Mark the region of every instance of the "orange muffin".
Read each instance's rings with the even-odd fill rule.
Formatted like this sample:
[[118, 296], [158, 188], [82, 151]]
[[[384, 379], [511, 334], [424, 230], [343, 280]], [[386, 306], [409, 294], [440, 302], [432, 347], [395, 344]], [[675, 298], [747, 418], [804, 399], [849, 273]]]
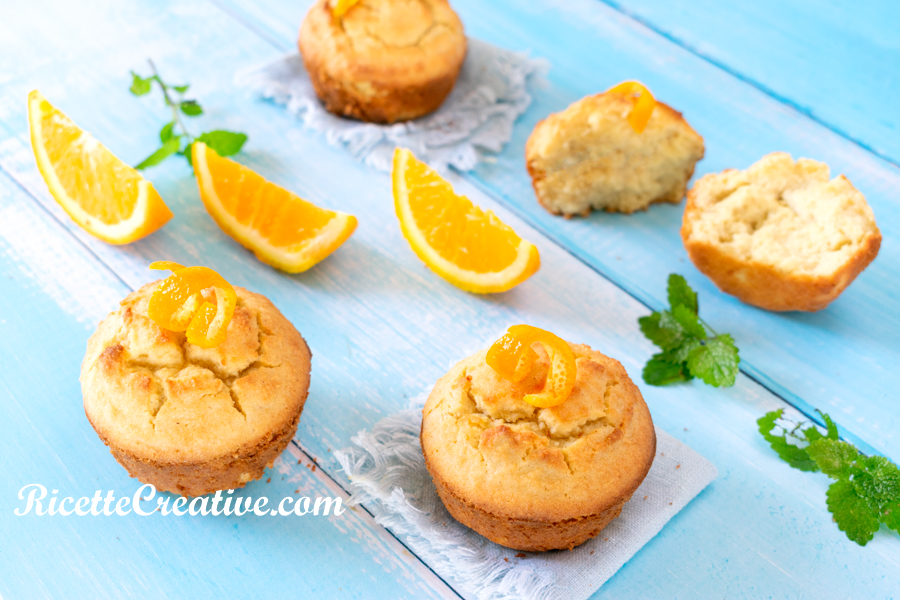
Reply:
[[163, 330], [148, 317], [148, 303], [159, 281], [146, 285], [123, 300], [118, 310], [109, 315], [90, 338], [80, 374], [85, 412], [95, 431], [130, 475], [161, 490], [191, 496], [240, 487], [260, 477], [293, 438], [307, 396], [310, 379], [311, 354], [301, 335], [267, 298], [235, 286], [238, 301], [223, 344], [214, 348], [201, 348], [186, 341], [184, 333]]
[[556, 407], [538, 408], [523, 401], [523, 396], [542, 390], [550, 362], [540, 346], [533, 346], [540, 357], [525, 380], [515, 384], [503, 379], [486, 363], [484, 350], [460, 362], [438, 381], [424, 407], [421, 440], [425, 460], [444, 505], [457, 520], [498, 544], [518, 550], [537, 551], [574, 547], [597, 535], [616, 516], [646, 476], [655, 455], [656, 437], [650, 413], [640, 393], [620, 363], [584, 345], [570, 345], [576, 357], [577, 373], [574, 388], [566, 401]]
[[634, 108], [632, 100], [622, 93], [610, 91], [580, 99], [559, 113], [552, 114], [536, 125], [526, 144], [526, 164], [539, 203], [552, 214], [567, 216], [586, 215], [593, 210], [628, 213], [646, 209], [653, 203], [680, 203], [696, 164], [704, 156], [704, 142], [679, 113], [664, 103], [657, 101], [646, 127], [641, 133], [636, 133], [628, 118]]
[[882, 237], [864, 196], [843, 175], [830, 179], [830, 169], [826, 164], [806, 158], [795, 160], [788, 154], [777, 151], [764, 157], [744, 171], [732, 169], [703, 176], [689, 192], [681, 233], [685, 248], [693, 263], [722, 290], [749, 304], [773, 311], [818, 311], [836, 299], [877, 256]]
[[338, 0], [319, 0], [309, 11], [300, 29], [299, 48], [316, 93], [328, 111], [339, 115], [377, 123], [390, 123], [418, 118], [436, 110], [453, 88], [465, 57], [467, 45], [461, 22], [446, 0], [362, 0], [340, 17], [334, 17], [332, 10]]

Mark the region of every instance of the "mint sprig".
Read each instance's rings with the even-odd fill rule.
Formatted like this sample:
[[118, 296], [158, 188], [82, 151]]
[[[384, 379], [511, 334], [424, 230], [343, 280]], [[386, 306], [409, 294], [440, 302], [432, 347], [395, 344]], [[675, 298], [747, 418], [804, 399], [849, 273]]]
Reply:
[[651, 358], [644, 367], [643, 378], [646, 383], [659, 386], [685, 381], [697, 377], [714, 387], [733, 386], [738, 372], [739, 352], [730, 334], [719, 334], [699, 317], [699, 304], [696, 292], [691, 289], [684, 277], [672, 273], [668, 280], [668, 290], [669, 310], [655, 312], [639, 319], [640, 327], [645, 336], [662, 350]]
[[247, 140], [246, 134], [220, 130], [215, 130], [203, 133], [195, 138], [191, 135], [181, 119], [182, 115], [193, 118], [203, 115], [204, 111], [196, 99], [185, 99], [184, 94], [189, 90], [189, 85], [173, 85], [165, 83], [159, 74], [153, 62], [148, 60], [153, 74], [148, 77], [143, 77], [131, 70], [132, 80], [130, 91], [136, 96], [142, 96], [151, 92], [154, 82], [161, 89], [166, 106], [171, 110], [172, 120], [165, 124], [160, 131], [159, 135], [161, 146], [136, 166], [139, 171], [160, 163], [172, 155], [177, 154], [185, 157], [190, 165], [192, 161], [191, 147], [195, 141], [201, 141], [222, 156], [228, 156], [236, 154]]
[[827, 414], [820, 413], [828, 428], [824, 434], [813, 424], [805, 422], [794, 423], [782, 417], [784, 412], [780, 409], [768, 413], [758, 420], [759, 431], [779, 456], [793, 467], [805, 471], [819, 471], [834, 479], [826, 494], [826, 504], [837, 526], [851, 540], [862, 546], [871, 541], [882, 523], [900, 534], [900, 468], [886, 458], [879, 456], [865, 456], [853, 445], [839, 439], [838, 429]]

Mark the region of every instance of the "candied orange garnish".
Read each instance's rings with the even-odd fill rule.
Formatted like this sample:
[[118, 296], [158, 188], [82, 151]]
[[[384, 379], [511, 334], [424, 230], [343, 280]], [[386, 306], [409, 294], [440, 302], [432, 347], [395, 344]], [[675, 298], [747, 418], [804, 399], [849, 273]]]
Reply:
[[212, 348], [220, 345], [226, 338], [228, 325], [232, 318], [237, 300], [236, 294], [232, 286], [216, 272], [206, 267], [186, 267], [170, 261], [156, 261], [148, 267], [154, 270], [169, 270], [174, 272], [156, 288], [149, 302], [148, 314], [161, 328], [173, 331], [185, 331], [188, 342], [204, 348]]
[[656, 105], [656, 101], [648, 89], [643, 85], [636, 81], [626, 81], [615, 86], [609, 89], [606, 93], [619, 93], [627, 96], [633, 101], [634, 107], [629, 115], [628, 120], [635, 132], [640, 133], [644, 130], [649, 120]]
[[336, 0], [333, 5], [332, 13], [335, 18], [340, 18], [348, 11], [354, 6], [360, 2], [360, 0]]
[[505, 335], [492, 345], [486, 356], [486, 363], [505, 379], [514, 383], [521, 381], [529, 374], [534, 363], [539, 358], [532, 345], [539, 342], [550, 357], [550, 366], [543, 389], [540, 393], [527, 395], [523, 398], [528, 403], [541, 408], [556, 406], [564, 402], [570, 396], [576, 377], [576, 366], [574, 354], [566, 341], [547, 331], [527, 325], [516, 325], [510, 327]]

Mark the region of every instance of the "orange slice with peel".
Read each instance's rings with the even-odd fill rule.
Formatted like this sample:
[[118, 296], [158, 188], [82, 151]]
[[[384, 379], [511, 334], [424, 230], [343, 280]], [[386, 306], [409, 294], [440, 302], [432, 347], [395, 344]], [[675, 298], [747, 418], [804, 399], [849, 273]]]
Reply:
[[172, 218], [172, 214], [150, 182], [143, 178], [137, 171], [120, 160], [92, 136], [78, 127], [65, 115], [49, 103], [38, 90], [33, 90], [28, 97], [28, 106], [30, 133], [37, 166], [49, 188], [50, 193], [71, 218], [81, 227], [101, 240], [113, 244], [125, 244], [135, 241], [156, 231]]
[[563, 403], [571, 394], [576, 378], [576, 358], [568, 343], [552, 333], [529, 325], [515, 325], [510, 327], [505, 335], [492, 345], [486, 356], [486, 363], [502, 377], [514, 383], [521, 381], [529, 374], [538, 355], [532, 347], [536, 343], [540, 344], [547, 353], [550, 361], [550, 367], [541, 393], [524, 395], [524, 401], [540, 408], [552, 407]]
[[490, 293], [506, 291], [524, 281], [538, 270], [540, 263], [538, 250], [534, 245], [524, 240], [490, 211], [484, 211], [465, 197], [456, 195], [451, 185], [426, 164], [416, 159], [409, 150], [398, 148], [394, 154], [392, 175], [395, 206], [403, 234], [417, 255], [435, 272], [461, 289], [476, 293]]
[[195, 142], [192, 147], [192, 158], [201, 198], [211, 216], [226, 233], [253, 252], [263, 262], [289, 273], [299, 273], [307, 270], [331, 254], [350, 237], [357, 225], [357, 218], [345, 213], [323, 209], [272, 183], [250, 169], [221, 156], [201, 142]]

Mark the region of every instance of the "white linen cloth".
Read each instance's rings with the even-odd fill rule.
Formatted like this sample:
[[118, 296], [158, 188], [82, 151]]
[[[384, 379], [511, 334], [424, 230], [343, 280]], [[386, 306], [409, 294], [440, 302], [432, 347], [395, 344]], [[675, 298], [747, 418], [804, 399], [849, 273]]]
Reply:
[[493, 543], [453, 519], [443, 505], [424, 463], [419, 437], [425, 394], [412, 400], [410, 408], [382, 419], [369, 431], [362, 431], [351, 440], [354, 445], [335, 454], [351, 482], [351, 504], [364, 504], [375, 516], [376, 521], [400, 537], [417, 555], [454, 588], [480, 600], [518, 599], [529, 600], [584, 600], [593, 594], [623, 565], [663, 528], [666, 523], [718, 476], [715, 466], [696, 452], [657, 427], [657, 454], [648, 475], [617, 518], [596, 537], [570, 551], [566, 550], [522, 554]]
[[388, 125], [378, 125], [340, 117], [327, 112], [317, 98], [299, 53], [289, 54], [268, 64], [242, 71], [236, 75], [236, 83], [284, 106], [310, 129], [324, 133], [329, 144], [345, 148], [356, 158], [381, 171], [390, 171], [394, 147], [407, 147], [419, 158], [439, 170], [445, 170], [448, 165], [462, 171], [471, 170], [483, 156], [482, 151], [499, 152], [511, 137], [513, 123], [529, 106], [531, 99], [528, 88], [538, 75], [547, 71], [548, 63], [468, 37], [468, 52], [459, 77], [452, 92], [436, 112], [413, 121]]

